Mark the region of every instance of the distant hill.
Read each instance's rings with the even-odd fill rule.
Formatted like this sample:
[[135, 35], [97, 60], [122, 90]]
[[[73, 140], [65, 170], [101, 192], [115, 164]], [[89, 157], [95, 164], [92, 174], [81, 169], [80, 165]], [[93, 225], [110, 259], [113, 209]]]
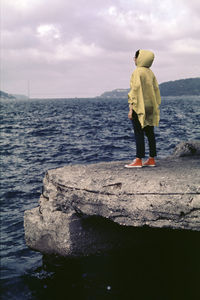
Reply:
[[100, 95], [100, 97], [105, 98], [124, 98], [126, 97], [127, 99], [127, 93], [128, 93], [130, 89], [115, 89], [115, 90], [104, 92], [104, 93]]
[[163, 96], [174, 96], [193, 95], [200, 95], [200, 78], [190, 78], [186, 79], [183, 79], [174, 81], [170, 81], [162, 83], [159, 85], [161, 94]]
[[[159, 86], [160, 88], [161, 96], [173, 96], [194, 95], [200, 95], [200, 78], [190, 78], [186, 79], [183, 79], [161, 83]], [[127, 95], [130, 90], [131, 89], [116, 89], [112, 91], [105, 92], [99, 97], [103, 98], [127, 98]]]
[[2, 91], [0, 91], [0, 99], [17, 99], [12, 95]]
[[7, 92], [0, 91], [0, 99], [7, 100], [13, 100], [15, 99], [19, 100], [17, 99], [22, 100], [28, 100], [28, 97], [24, 95], [20, 95], [16, 94], [12, 95], [14, 94], [5, 93]]

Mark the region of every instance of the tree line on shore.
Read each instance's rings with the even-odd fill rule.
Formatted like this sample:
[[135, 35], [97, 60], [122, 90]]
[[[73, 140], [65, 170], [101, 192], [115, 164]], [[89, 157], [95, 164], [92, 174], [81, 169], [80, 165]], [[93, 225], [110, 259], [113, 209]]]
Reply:
[[[164, 82], [159, 85], [161, 96], [181, 96], [194, 95], [199, 96], [200, 94], [200, 78], [189, 78], [187, 79], [183, 79], [172, 81]], [[116, 89], [114, 90], [106, 92], [105, 92], [99, 97], [106, 98], [127, 98], [127, 93], [128, 93], [130, 89]]]

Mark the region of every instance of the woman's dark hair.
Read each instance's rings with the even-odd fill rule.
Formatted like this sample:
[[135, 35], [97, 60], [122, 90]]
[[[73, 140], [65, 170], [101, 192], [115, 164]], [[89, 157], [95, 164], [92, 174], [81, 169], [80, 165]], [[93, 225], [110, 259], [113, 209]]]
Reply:
[[135, 54], [135, 58], [137, 58], [139, 54], [139, 51], [141, 50], [137, 50]]

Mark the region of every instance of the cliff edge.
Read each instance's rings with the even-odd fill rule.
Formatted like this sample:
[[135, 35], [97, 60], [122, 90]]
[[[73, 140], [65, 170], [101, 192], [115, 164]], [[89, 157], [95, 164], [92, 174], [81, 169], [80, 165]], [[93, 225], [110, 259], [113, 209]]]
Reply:
[[123, 167], [126, 162], [108, 162], [84, 165], [70, 165], [47, 171], [44, 180], [43, 192], [40, 198], [38, 207], [25, 211], [24, 222], [26, 244], [30, 247], [45, 254], [57, 254], [63, 256], [81, 256], [101, 253], [122, 245], [126, 245], [133, 237], [133, 231], [135, 227], [141, 227], [145, 226], [157, 228], [167, 228], [200, 231], [200, 161], [199, 156], [200, 142], [186, 142], [177, 146], [172, 157], [165, 159], [158, 160], [156, 168], [127, 169]]

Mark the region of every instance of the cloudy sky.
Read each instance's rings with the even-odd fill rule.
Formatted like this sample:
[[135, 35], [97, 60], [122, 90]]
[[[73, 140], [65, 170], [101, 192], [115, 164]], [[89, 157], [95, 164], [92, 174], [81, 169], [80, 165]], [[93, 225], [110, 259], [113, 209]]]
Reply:
[[1, 90], [10, 93], [27, 94], [28, 82], [30, 83], [30, 97], [90, 97], [97, 96], [106, 91], [118, 88], [128, 88], [131, 74], [134, 68], [133, 57], [136, 50], [141, 49], [152, 49], [155, 54], [155, 60], [152, 69], [157, 77], [159, 83], [166, 81], [200, 76], [200, 0], [194, 0], [50, 0], [1, 0], [1, 69]]

